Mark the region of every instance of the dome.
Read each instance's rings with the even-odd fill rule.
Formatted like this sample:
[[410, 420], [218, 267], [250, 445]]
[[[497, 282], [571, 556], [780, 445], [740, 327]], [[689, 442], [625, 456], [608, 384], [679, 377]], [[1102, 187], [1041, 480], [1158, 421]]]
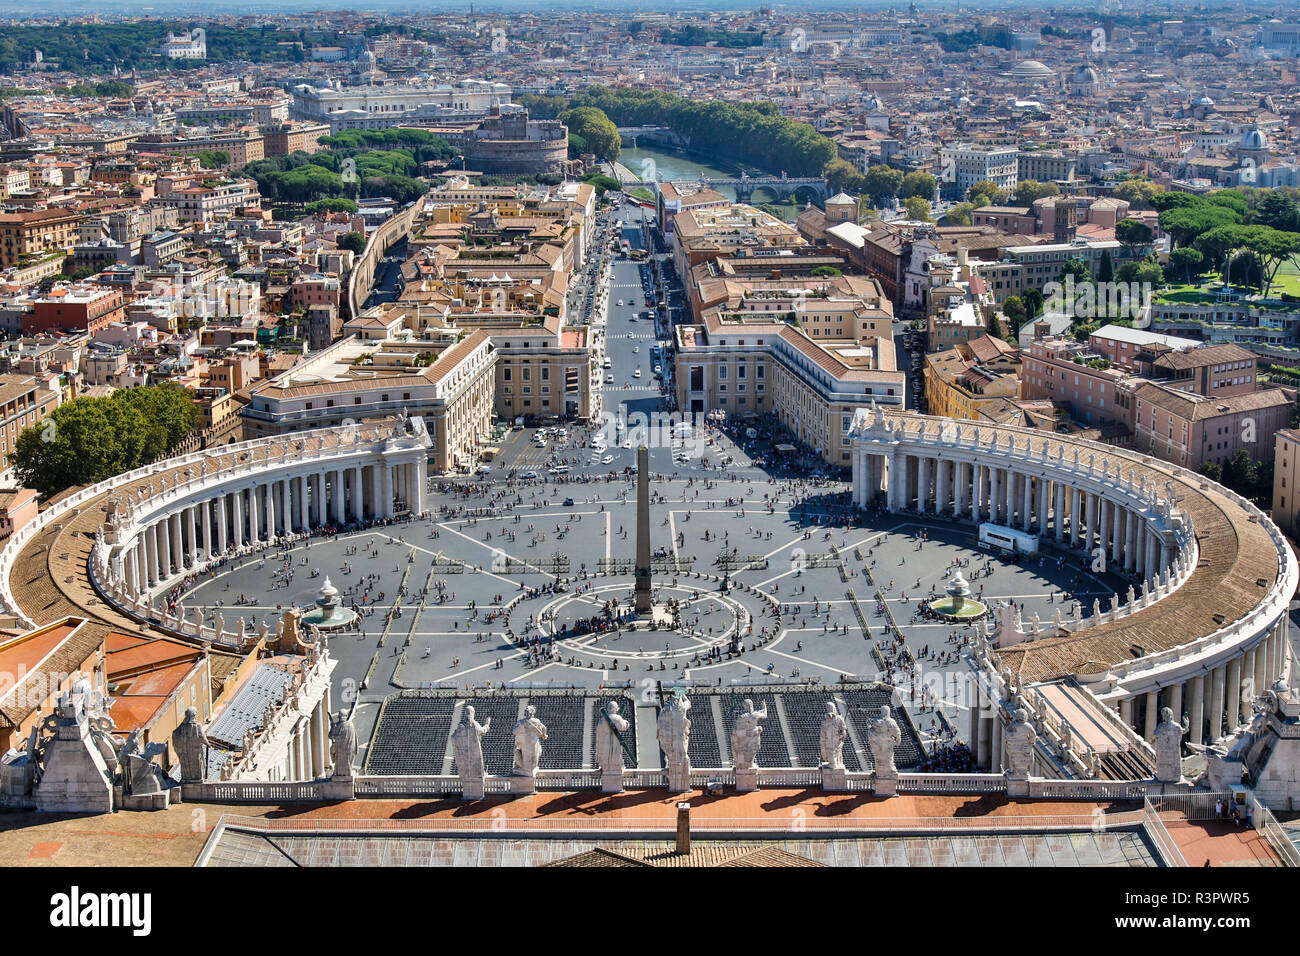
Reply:
[[1211, 107], [1215, 105], [1215, 103], [1210, 97], [1203, 95], [1194, 101], [1193, 105], [1199, 107]]
[[857, 206], [857, 200], [842, 191], [826, 200], [826, 205], [848, 205]]
[[1243, 150], [1256, 151], [1268, 150], [1269, 146], [1269, 142], [1266, 136], [1261, 131], [1256, 128], [1252, 128], [1244, 131], [1239, 148]]
[[1094, 68], [1088, 65], [1084, 65], [1077, 69], [1072, 77], [1075, 84], [1095, 84], [1099, 82], [1099, 76]]
[[1021, 78], [1050, 78], [1056, 76], [1056, 72], [1039, 60], [1028, 59], [1015, 64], [1005, 75], [1010, 77]]

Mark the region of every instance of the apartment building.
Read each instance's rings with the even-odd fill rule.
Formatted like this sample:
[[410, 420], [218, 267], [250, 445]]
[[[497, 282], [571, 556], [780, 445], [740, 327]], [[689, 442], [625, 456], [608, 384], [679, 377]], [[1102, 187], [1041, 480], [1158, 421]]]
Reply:
[[0, 212], [0, 268], [7, 268], [16, 264], [24, 258], [52, 249], [70, 249], [77, 241], [77, 228], [83, 217], [64, 209], [34, 209], [18, 212]]
[[727, 312], [720, 309], [707, 311], [701, 324], [677, 327], [676, 381], [678, 408], [693, 415], [718, 411], [743, 420], [773, 415], [803, 443], [814, 450], [830, 465], [846, 465], [849, 460], [849, 430], [855, 410], [877, 404], [903, 408], [906, 375], [896, 368], [892, 339], [887, 333], [879, 337], [818, 341], [781, 315], [742, 310]]
[[325, 427], [341, 427], [368, 420], [390, 417], [401, 412], [423, 418], [433, 442], [429, 465], [440, 471], [470, 464], [491, 429], [496, 356], [488, 333], [475, 329], [454, 342], [413, 339], [367, 341], [351, 335], [307, 361], [250, 388], [250, 403], [242, 409], [244, 436], [248, 439]]

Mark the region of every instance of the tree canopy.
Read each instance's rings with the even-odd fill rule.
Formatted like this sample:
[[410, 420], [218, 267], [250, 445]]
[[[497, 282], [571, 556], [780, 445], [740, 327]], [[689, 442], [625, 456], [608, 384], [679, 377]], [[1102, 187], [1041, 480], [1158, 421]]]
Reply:
[[68, 487], [98, 482], [150, 462], [168, 453], [190, 434], [199, 421], [199, 411], [187, 389], [174, 383], [117, 390], [107, 398], [77, 398], [59, 407], [43, 421], [21, 432], [11, 458], [19, 481], [45, 498]]

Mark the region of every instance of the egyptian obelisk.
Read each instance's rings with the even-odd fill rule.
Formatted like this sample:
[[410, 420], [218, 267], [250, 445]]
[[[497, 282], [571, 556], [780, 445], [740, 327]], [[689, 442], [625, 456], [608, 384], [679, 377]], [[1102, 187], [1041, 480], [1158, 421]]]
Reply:
[[638, 616], [648, 616], [651, 612], [651, 564], [648, 468], [648, 448], [642, 444], [638, 449], [637, 484], [637, 509], [635, 577], [635, 611]]

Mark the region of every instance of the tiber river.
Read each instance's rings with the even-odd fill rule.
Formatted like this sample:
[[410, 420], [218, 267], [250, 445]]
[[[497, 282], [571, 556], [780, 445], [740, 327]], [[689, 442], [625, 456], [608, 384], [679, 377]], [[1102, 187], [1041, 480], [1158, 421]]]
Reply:
[[[634, 148], [624, 146], [618, 161], [635, 175], [649, 179], [647, 173], [653, 171], [658, 181], [685, 180], [697, 180], [701, 178], [735, 178], [739, 173], [738, 168], [712, 165], [689, 158], [685, 154], [656, 147], [641, 146]], [[786, 204], [774, 208], [785, 221], [793, 222], [804, 207], [794, 204]], [[729, 187], [719, 187], [719, 191], [730, 200], [735, 200], [734, 190]], [[770, 196], [766, 201], [762, 197], [767, 194], [760, 194], [759, 202], [770, 203]], [[750, 175], [755, 175], [757, 170], [750, 168]]]

